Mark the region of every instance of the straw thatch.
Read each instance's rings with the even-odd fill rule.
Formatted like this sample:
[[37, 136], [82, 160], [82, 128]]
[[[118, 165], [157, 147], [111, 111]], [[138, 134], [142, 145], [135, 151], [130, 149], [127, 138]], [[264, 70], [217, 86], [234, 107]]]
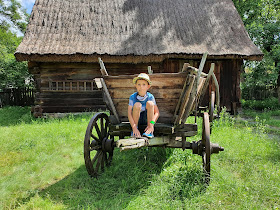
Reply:
[[119, 62], [137, 61], [158, 61], [168, 57], [180, 58], [201, 56], [204, 52], [208, 51], [210, 57], [229, 58], [261, 59], [262, 53], [251, 41], [240, 17], [231, 0], [101, 0], [36, 0], [25, 35], [15, 54], [17, 60], [42, 61], [70, 61], [75, 62], [80, 61], [89, 62], [96, 61], [97, 56], [102, 55], [103, 60]]

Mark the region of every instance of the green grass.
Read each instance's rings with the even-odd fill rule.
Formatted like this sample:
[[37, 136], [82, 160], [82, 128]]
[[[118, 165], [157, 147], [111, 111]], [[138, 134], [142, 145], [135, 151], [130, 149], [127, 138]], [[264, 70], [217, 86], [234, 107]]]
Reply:
[[[224, 147], [225, 151], [211, 156], [211, 181], [208, 187], [203, 182], [201, 156], [193, 155], [190, 150], [154, 148], [143, 148], [120, 153], [116, 148], [114, 152], [113, 165], [109, 168], [96, 180], [89, 177], [84, 165], [83, 154], [83, 139], [87, 125], [93, 114], [89, 115], [71, 116], [60, 119], [35, 119], [30, 116], [28, 108], [10, 107], [0, 109], [0, 144], [0, 208], [43, 209], [280, 209], [280, 146], [279, 138], [268, 138], [260, 125], [253, 128], [249, 126], [236, 126], [234, 121], [224, 114], [220, 120], [215, 122], [212, 128], [211, 141], [219, 144]], [[191, 141], [200, 139], [200, 130], [199, 135], [187, 140]], [[201, 118], [197, 123], [201, 128]], [[195, 119], [191, 118], [190, 123]]]
[[280, 129], [280, 109], [278, 110], [265, 110], [261, 112], [249, 109], [244, 109], [243, 112], [243, 116], [252, 118], [254, 119], [259, 118], [259, 120], [263, 121], [263, 123], [267, 124], [267, 125], [276, 127]]

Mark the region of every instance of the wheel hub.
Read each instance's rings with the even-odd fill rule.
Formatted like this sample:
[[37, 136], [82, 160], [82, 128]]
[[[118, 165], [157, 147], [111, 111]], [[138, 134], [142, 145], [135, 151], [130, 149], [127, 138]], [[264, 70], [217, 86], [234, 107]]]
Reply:
[[114, 143], [113, 139], [109, 139], [105, 138], [102, 140], [102, 150], [103, 152], [107, 152], [109, 153], [113, 152], [114, 148]]

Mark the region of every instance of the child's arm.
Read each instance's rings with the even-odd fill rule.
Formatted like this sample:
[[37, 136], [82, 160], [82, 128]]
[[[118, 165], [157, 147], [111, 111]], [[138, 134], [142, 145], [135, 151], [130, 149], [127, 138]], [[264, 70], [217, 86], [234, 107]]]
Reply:
[[129, 105], [128, 108], [128, 117], [133, 133], [133, 135], [137, 137], [141, 137], [141, 135], [137, 127], [137, 125], [134, 121], [132, 114], [132, 106]]

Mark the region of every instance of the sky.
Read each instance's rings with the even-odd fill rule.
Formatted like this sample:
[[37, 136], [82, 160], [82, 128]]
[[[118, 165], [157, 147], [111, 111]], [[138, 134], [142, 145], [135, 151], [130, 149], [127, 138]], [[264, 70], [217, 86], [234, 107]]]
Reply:
[[32, 10], [33, 6], [35, 2], [35, 0], [18, 0], [24, 8], [26, 8], [28, 14], [30, 14]]

